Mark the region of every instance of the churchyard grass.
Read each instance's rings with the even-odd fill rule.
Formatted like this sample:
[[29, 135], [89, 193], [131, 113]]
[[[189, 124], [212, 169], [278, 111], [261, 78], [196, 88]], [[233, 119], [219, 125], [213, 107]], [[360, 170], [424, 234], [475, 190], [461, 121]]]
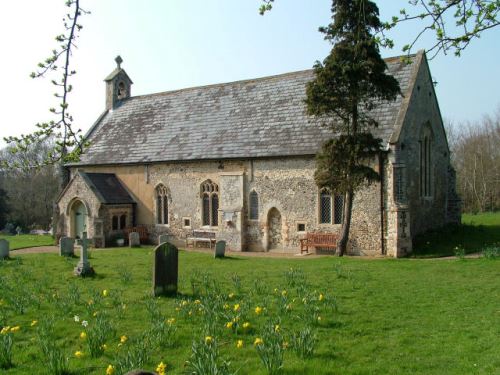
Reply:
[[469, 214], [462, 215], [462, 226], [451, 225], [419, 235], [415, 238], [414, 243], [413, 252], [409, 257], [428, 258], [447, 256], [453, 256], [459, 254], [481, 253], [492, 248], [498, 248], [500, 252], [500, 212], [489, 212], [475, 215]]
[[0, 239], [4, 239], [9, 241], [10, 250], [32, 247], [45, 246], [49, 246], [54, 245], [54, 239], [49, 235], [33, 235], [29, 234], [15, 235], [0, 235]]
[[0, 263], [0, 327], [9, 326], [13, 367], [0, 370], [5, 375], [46, 373], [49, 368], [59, 369], [61, 374], [68, 368], [72, 374], [105, 374], [110, 365], [115, 374], [135, 366], [155, 370], [163, 361], [167, 374], [179, 374], [211, 364], [218, 367], [221, 374], [267, 374], [266, 366], [273, 373], [294, 374], [500, 374], [500, 323], [498, 259], [441, 260], [336, 258], [332, 257], [287, 259], [234, 257], [215, 260], [211, 254], [180, 251], [179, 257], [179, 296], [174, 298], [151, 298], [152, 248], [116, 249], [106, 251], [94, 251], [91, 262], [97, 273], [93, 278], [79, 278], [72, 275], [78, 259], [61, 257], [54, 254], [11, 254], [12, 259]]

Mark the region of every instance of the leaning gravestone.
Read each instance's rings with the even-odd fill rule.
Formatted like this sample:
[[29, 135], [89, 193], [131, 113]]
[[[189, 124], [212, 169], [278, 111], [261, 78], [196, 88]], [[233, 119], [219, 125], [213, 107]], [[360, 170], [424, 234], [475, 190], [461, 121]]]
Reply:
[[87, 239], [87, 233], [83, 231], [81, 242], [80, 260], [74, 270], [74, 274], [77, 276], [83, 276], [81, 277], [89, 276], [93, 275], [95, 272], [93, 268], [89, 265], [87, 249], [90, 240]]
[[217, 258], [222, 258], [225, 256], [226, 242], [226, 241], [221, 240], [216, 242], [215, 249], [214, 257]]
[[153, 278], [153, 296], [166, 295], [173, 295], [177, 293], [178, 277], [178, 251], [177, 247], [169, 243], [164, 243], [157, 246], [154, 251]]
[[139, 233], [135, 232], [131, 232], [130, 234], [129, 232], [129, 247], [140, 247], [140, 238]]
[[158, 244], [160, 244], [170, 242], [171, 238], [171, 235], [167, 234], [160, 234], [158, 238]]
[[9, 243], [8, 241], [4, 239], [0, 239], [0, 260], [3, 259], [5, 259], [9, 257]]
[[60, 238], [59, 249], [59, 255], [62, 256], [74, 256], [74, 244], [75, 240], [73, 238], [67, 237], [62, 237]]

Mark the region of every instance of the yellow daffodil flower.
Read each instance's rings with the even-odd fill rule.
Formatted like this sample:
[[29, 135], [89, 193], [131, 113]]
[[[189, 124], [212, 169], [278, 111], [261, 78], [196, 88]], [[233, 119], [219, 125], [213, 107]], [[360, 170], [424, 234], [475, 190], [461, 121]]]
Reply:
[[279, 332], [280, 330], [280, 326], [279, 325], [275, 325], [274, 330], [276, 331], [274, 332]]
[[227, 322], [226, 324], [226, 328], [230, 329], [233, 328], [233, 322]]
[[38, 323], [38, 321], [37, 320], [33, 320], [31, 324], [31, 327], [33, 327], [37, 325]]
[[167, 365], [162, 362], [159, 363], [156, 369], [156, 372], [160, 375], [165, 375], [166, 371]]
[[85, 355], [84, 354], [82, 351], [77, 351], [74, 353], [75, 357], [80, 358], [81, 358]]
[[109, 365], [108, 366], [106, 370], [106, 375], [114, 375], [115, 373], [115, 369], [111, 364]]
[[263, 340], [260, 338], [256, 338], [254, 342], [254, 346], [262, 345], [263, 344]]
[[237, 340], [236, 346], [239, 350], [240, 349], [242, 348], [244, 344], [243, 340]]
[[86, 339], [87, 338], [87, 334], [85, 332], [81, 332], [80, 334], [80, 338], [82, 339]]
[[244, 329], [249, 329], [250, 327], [250, 323], [248, 322], [244, 322], [242, 326]]
[[120, 343], [123, 344], [127, 342], [128, 338], [127, 336], [123, 335], [120, 337]]
[[323, 301], [324, 299], [324, 295], [321, 293], [320, 292], [318, 299], [319, 301]]
[[262, 307], [258, 306], [255, 308], [255, 312], [258, 316], [259, 315], [261, 314], [263, 310]]
[[102, 293], [103, 297], [107, 297], [109, 293], [108, 294], [108, 289], [107, 291], [106, 289], [102, 291]]
[[213, 338], [210, 336], [206, 336], [205, 339], [205, 344], [211, 344], [213, 342]]
[[10, 332], [17, 332], [19, 331], [21, 327], [19, 326], [15, 326], [11, 328], [10, 327]]
[[235, 304], [233, 309], [235, 312], [240, 311], [240, 304]]

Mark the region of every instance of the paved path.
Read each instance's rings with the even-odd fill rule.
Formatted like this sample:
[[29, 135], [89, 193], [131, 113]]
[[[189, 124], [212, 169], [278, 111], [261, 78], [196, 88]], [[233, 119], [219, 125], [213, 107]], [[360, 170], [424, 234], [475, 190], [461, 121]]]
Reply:
[[[236, 252], [226, 251], [226, 256], [262, 257], [269, 258], [284, 258], [307, 259], [323, 257], [331, 257], [331, 255], [320, 255], [312, 254], [301, 256], [291, 253], [284, 253], [272, 251], [270, 252]], [[59, 251], [58, 246], [41, 246], [39, 247], [26, 248], [11, 251], [11, 255], [20, 254], [47, 253], [58, 253]], [[426, 258], [408, 258], [413, 260], [417, 259], [426, 260], [454, 260], [459, 259], [455, 256], [446, 256], [448, 257]], [[213, 249], [197, 248], [195, 249], [181, 249], [190, 252], [195, 252], [213, 254]], [[476, 253], [468, 254], [464, 258], [471, 259], [477, 259], [483, 255], [479, 252]], [[367, 256], [361, 258], [368, 260], [373, 259], [386, 259], [390, 257], [378, 256]], [[111, 251], [117, 248], [92, 248], [91, 251]], [[347, 256], [345, 257], [360, 258], [359, 256]], [[78, 251], [78, 247], [76, 247], [75, 251]]]

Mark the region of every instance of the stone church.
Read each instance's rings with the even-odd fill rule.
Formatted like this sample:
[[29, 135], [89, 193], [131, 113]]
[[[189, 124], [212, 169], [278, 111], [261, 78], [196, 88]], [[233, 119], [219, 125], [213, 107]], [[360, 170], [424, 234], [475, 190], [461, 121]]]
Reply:
[[[106, 78], [106, 109], [85, 136], [90, 145], [78, 163], [67, 165], [71, 179], [57, 200], [60, 216], [58, 234], [78, 238], [84, 230], [97, 246], [114, 246], [114, 240], [125, 228], [141, 226], [146, 228], [151, 243], [156, 243], [159, 234], [170, 234], [181, 246], [194, 230], [214, 231], [217, 239], [224, 239], [232, 251], [269, 251], [298, 252], [300, 239], [308, 232], [339, 232], [342, 224], [343, 197], [326, 190], [319, 190], [314, 181], [315, 155], [322, 143], [331, 137], [330, 131], [305, 114], [305, 86], [314, 76], [312, 69], [267, 77], [138, 96], [131, 96], [132, 80], [121, 66], [122, 60], [118, 56], [116, 69]], [[381, 181], [359, 191], [355, 197], [348, 253], [363, 255], [383, 254], [398, 257], [411, 252], [413, 236], [427, 230], [460, 220], [460, 202], [455, 191], [455, 175], [451, 166], [446, 136], [425, 52], [412, 55], [410, 64], [397, 57], [386, 59], [388, 70], [399, 81], [402, 94], [393, 102], [382, 103], [373, 114], [380, 124], [373, 134], [383, 140], [384, 150], [371, 163], [381, 175]]]

